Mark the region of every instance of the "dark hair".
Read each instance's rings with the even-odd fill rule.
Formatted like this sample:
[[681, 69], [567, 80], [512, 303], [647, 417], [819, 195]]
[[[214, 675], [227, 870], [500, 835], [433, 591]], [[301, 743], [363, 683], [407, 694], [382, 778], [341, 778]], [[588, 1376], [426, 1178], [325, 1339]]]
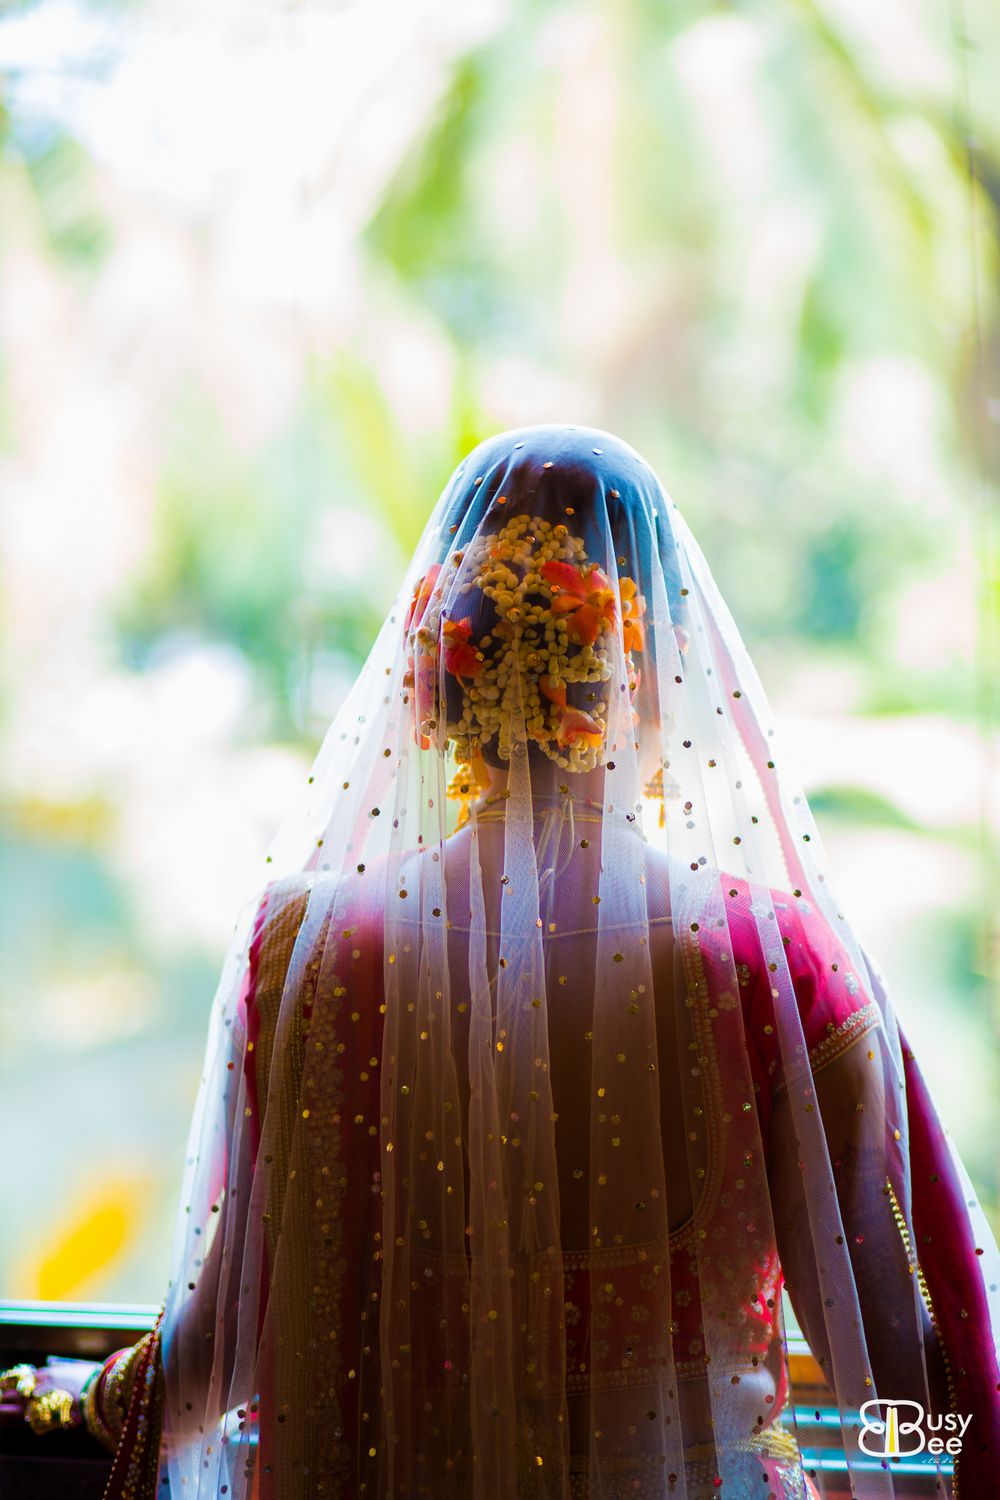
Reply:
[[673, 537], [659, 534], [666, 524], [666, 502], [655, 474], [633, 449], [612, 435], [593, 428], [546, 425], [512, 430], [483, 441], [461, 462], [453, 477], [451, 495], [442, 524], [442, 554], [478, 535], [498, 531], [512, 515], [523, 513], [566, 524], [584, 541], [589, 557], [608, 569], [614, 559], [618, 571], [646, 581], [652, 577], [655, 553], [663, 574], [671, 616], [676, 619], [681, 611], [680, 581]]

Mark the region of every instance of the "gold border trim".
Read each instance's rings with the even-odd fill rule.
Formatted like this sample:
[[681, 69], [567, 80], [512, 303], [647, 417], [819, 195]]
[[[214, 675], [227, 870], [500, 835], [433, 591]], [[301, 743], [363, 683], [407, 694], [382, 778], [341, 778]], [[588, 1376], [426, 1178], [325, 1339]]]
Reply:
[[[886, 1186], [893, 1214], [911, 1270], [915, 1272], [919, 1289], [928, 1313], [934, 1334], [942, 1356], [951, 1414], [958, 1415], [957, 1393], [950, 1359], [940, 1328], [929, 1290], [918, 1258], [914, 1253], [908, 1225], [891, 1180], [886, 1178]], [[959, 1464], [956, 1458], [953, 1470], [951, 1491], [953, 1500], [959, 1500]]]
[[[836, 1061], [866, 1035], [878, 1027], [881, 1021], [881, 1013], [877, 1004], [872, 1001], [853, 1013], [808, 1051], [812, 1077]], [[783, 1076], [774, 1084], [774, 1095], [787, 1091], [787, 1080]]]
[[715, 1208], [724, 1175], [726, 1127], [723, 1122], [724, 1104], [713, 1030], [705, 1012], [710, 999], [698, 933], [691, 930], [703, 903], [693, 891], [677, 930], [677, 934], [687, 983], [687, 998], [693, 999], [691, 1010], [694, 1039], [698, 1047], [698, 1056], [707, 1130], [707, 1157], [705, 1182], [689, 1218], [668, 1236], [671, 1251], [691, 1242], [696, 1228], [703, 1224]]

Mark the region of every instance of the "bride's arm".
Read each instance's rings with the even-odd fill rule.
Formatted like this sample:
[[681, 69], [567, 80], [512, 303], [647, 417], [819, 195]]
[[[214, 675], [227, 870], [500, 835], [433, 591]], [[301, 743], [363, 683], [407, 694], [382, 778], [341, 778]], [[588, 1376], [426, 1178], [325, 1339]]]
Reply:
[[[816, 1106], [821, 1117], [842, 1221], [842, 1233], [848, 1247], [871, 1370], [877, 1392], [884, 1398], [915, 1398], [935, 1411], [948, 1411], [949, 1403], [942, 1355], [928, 1309], [916, 1285], [915, 1262], [904, 1237], [887, 1165], [884, 1074], [870, 1036], [860, 1039], [814, 1075]], [[815, 1244], [790, 1094], [780, 1091], [774, 1103], [769, 1132], [769, 1166], [778, 1248], [790, 1297], [802, 1329], [832, 1386], [834, 1379], [827, 1319], [843, 1315], [843, 1297], [831, 1313], [826, 1306], [816, 1265], [825, 1247]]]
[[[193, 1431], [203, 1424], [207, 1406], [215, 1403], [214, 1420], [223, 1416], [235, 1359], [238, 1297], [234, 1294], [228, 1310], [225, 1280], [230, 1263], [239, 1266], [245, 1241], [255, 1157], [289, 967], [307, 905], [308, 889], [303, 880], [268, 888], [256, 913], [247, 968], [237, 1013], [231, 1019], [227, 1070], [243, 1069], [243, 1086], [232, 1090], [221, 1147], [219, 1177], [226, 1185], [224, 1212], [217, 1223], [209, 1218], [200, 1226], [207, 1248], [184, 1294], [174, 1301], [169, 1328], [172, 1360], [183, 1389], [170, 1414], [174, 1436], [184, 1436], [186, 1415]], [[109, 1449], [117, 1448], [131, 1404], [136, 1373], [142, 1366], [150, 1335], [133, 1346], [118, 1351], [94, 1370], [83, 1394], [82, 1414], [90, 1432]], [[278, 1061], [279, 1074], [294, 1066], [294, 1048]], [[295, 1078], [287, 1080], [294, 1092]]]
[[[183, 1385], [183, 1398], [171, 1415], [175, 1432], [187, 1411], [195, 1423], [204, 1422], [207, 1405], [214, 1421], [226, 1411], [235, 1358], [240, 1316], [239, 1290], [256, 1163], [267, 1109], [291, 1116], [301, 1080], [300, 1049], [295, 1044], [300, 1021], [300, 994], [286, 992], [294, 952], [308, 904], [309, 886], [301, 879], [268, 888], [256, 913], [246, 975], [233, 1024], [226, 1068], [242, 1074], [242, 1084], [231, 1091], [218, 1174], [226, 1186], [221, 1214], [205, 1213], [200, 1229], [207, 1248], [183, 1295], [174, 1301], [169, 1322], [169, 1340], [174, 1374], [170, 1383]], [[284, 1137], [271, 1120], [271, 1133]]]

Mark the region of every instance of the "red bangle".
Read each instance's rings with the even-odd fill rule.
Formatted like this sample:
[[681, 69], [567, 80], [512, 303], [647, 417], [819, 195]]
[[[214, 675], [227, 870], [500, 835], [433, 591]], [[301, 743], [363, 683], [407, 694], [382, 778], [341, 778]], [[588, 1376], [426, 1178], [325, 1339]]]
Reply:
[[93, 1436], [111, 1451], [115, 1450], [124, 1420], [125, 1413], [122, 1407], [119, 1390], [122, 1369], [134, 1351], [130, 1347], [118, 1351], [107, 1359], [102, 1367], [88, 1381], [82, 1396], [82, 1408], [84, 1423]]

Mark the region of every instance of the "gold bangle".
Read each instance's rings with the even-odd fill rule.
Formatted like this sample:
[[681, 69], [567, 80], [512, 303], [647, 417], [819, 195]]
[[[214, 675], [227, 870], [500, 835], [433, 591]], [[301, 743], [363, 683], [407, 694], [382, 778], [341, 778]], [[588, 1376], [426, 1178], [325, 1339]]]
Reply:
[[87, 1381], [81, 1397], [82, 1412], [84, 1424], [91, 1435], [107, 1449], [112, 1452], [116, 1450], [125, 1415], [121, 1413], [117, 1426], [111, 1425], [104, 1414], [110, 1409], [107, 1399], [112, 1374], [132, 1350], [125, 1350], [112, 1355]]
[[104, 1372], [104, 1366], [99, 1366], [87, 1380], [81, 1394], [81, 1407], [84, 1425], [90, 1434], [105, 1447], [113, 1448], [117, 1446], [115, 1436], [102, 1421], [97, 1403], [97, 1395]]
[[31, 1396], [26, 1405], [25, 1417], [34, 1433], [41, 1436], [58, 1429], [75, 1426], [74, 1399], [71, 1393], [62, 1389], [55, 1388]]
[[103, 1409], [107, 1421], [117, 1433], [121, 1432], [127, 1414], [136, 1365], [148, 1341], [148, 1334], [142, 1341], [120, 1353], [108, 1374], [104, 1390]]
[[37, 1372], [34, 1366], [27, 1364], [21, 1363], [0, 1372], [0, 1391], [14, 1390], [18, 1396], [25, 1400], [31, 1399], [37, 1383]]

